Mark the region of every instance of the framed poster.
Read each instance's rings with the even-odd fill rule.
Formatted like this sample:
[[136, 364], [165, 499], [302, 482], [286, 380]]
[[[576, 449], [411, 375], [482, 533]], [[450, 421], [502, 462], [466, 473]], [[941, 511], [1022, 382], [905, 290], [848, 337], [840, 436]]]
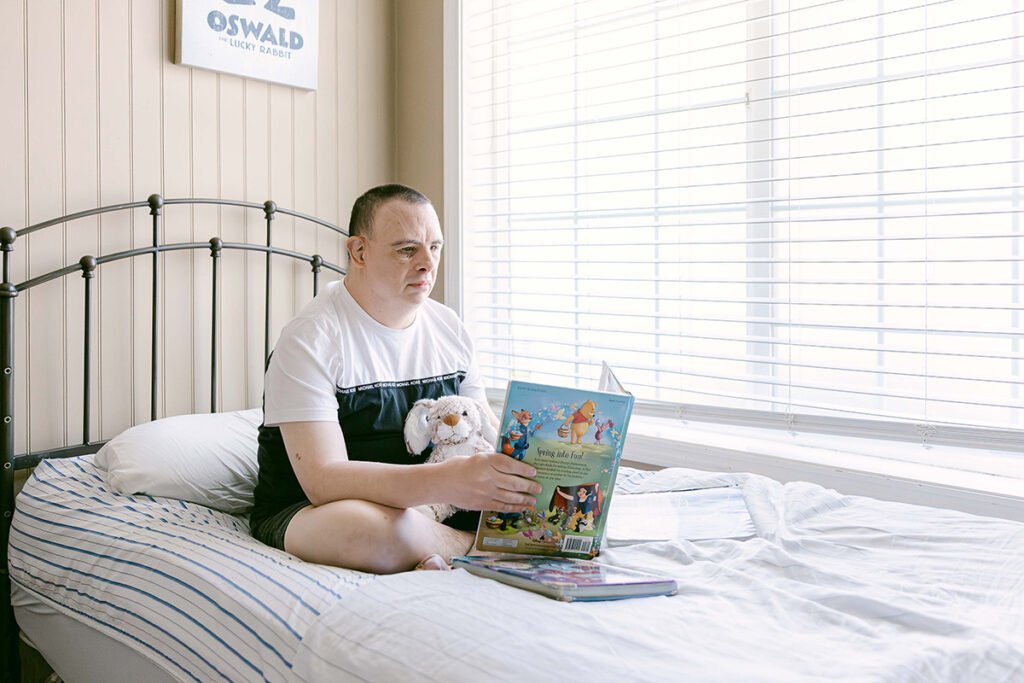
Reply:
[[318, 0], [176, 0], [176, 63], [314, 90], [317, 86], [318, 38]]

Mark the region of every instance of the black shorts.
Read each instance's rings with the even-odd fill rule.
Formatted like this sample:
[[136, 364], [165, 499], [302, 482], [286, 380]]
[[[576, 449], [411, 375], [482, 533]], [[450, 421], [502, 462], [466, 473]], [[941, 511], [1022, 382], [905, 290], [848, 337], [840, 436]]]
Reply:
[[[250, 526], [251, 535], [258, 541], [281, 550], [285, 550], [284, 543], [287, 528], [294, 516], [303, 509], [312, 505], [306, 499], [288, 506], [268, 516], [255, 519], [250, 518]], [[457, 510], [454, 515], [443, 522], [446, 526], [465, 531], [475, 532], [479, 523], [480, 513], [475, 511]]]
[[288, 526], [293, 517], [301, 510], [312, 505], [307, 501], [303, 500], [288, 506], [271, 515], [255, 520], [250, 519], [251, 527], [251, 535], [257, 540], [265, 544], [280, 550], [285, 550], [285, 534]]

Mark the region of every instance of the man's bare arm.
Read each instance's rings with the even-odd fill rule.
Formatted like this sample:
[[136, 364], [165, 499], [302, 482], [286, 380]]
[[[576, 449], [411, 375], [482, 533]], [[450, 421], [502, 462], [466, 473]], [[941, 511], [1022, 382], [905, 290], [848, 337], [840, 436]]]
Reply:
[[447, 503], [466, 509], [514, 512], [536, 504], [532, 494], [540, 492], [540, 486], [529, 478], [535, 476], [535, 470], [527, 464], [497, 453], [481, 453], [452, 459], [442, 463], [409, 466], [349, 460], [340, 426], [332, 422], [297, 422], [280, 424], [288, 456], [301, 486], [312, 504], [319, 505], [339, 500], [362, 499], [397, 508], [406, 508], [433, 503]]

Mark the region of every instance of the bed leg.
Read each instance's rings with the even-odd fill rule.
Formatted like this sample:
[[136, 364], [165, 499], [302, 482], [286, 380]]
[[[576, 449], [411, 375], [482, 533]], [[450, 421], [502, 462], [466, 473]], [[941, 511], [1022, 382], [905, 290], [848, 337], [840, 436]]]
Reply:
[[20, 683], [19, 631], [10, 602], [11, 588], [9, 576], [5, 566], [0, 576], [0, 592], [4, 597], [4, 605], [0, 617], [2, 644], [2, 655], [0, 659], [3, 663], [0, 669], [0, 682], [5, 683]]
[[15, 465], [13, 412], [15, 400], [12, 380], [14, 360], [14, 300], [19, 291], [9, 280], [8, 258], [18, 233], [9, 227], [0, 228], [0, 249], [3, 253], [3, 281], [0, 285], [0, 370], [0, 450], [0, 546], [0, 649], [0, 680], [4, 683], [20, 683], [19, 631], [11, 604], [11, 585], [8, 562], [8, 544], [15, 505], [14, 492]]

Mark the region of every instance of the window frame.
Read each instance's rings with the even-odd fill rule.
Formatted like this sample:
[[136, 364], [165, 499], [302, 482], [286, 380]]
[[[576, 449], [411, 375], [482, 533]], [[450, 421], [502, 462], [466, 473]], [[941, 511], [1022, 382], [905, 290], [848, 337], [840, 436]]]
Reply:
[[[939, 423], [904, 422], [786, 413], [650, 401], [637, 401], [625, 457], [639, 464], [657, 466], [688, 466], [703, 469], [751, 471], [783, 480], [805, 479], [839, 487], [849, 492], [927, 504], [941, 504], [973, 512], [1024, 520], [1024, 480], [1001, 473], [981, 474], [965, 487], [951, 483], [957, 477], [955, 468], [939, 468], [942, 472], [930, 474], [921, 462], [891, 461], [852, 449], [817, 446], [803, 448], [820, 454], [820, 461], [780, 456], [778, 444], [792, 444], [798, 430], [812, 436], [863, 439], [868, 433], [880, 453], [892, 444], [917, 445], [925, 453], [941, 449], [975, 449], [1017, 460], [1024, 447], [1019, 430], [970, 428]], [[444, 72], [444, 209], [446, 228], [445, 303], [463, 317], [465, 280], [462, 200], [465, 182], [461, 91], [464, 0], [444, 0], [443, 36]], [[687, 429], [704, 425], [730, 426], [751, 430], [753, 437], [746, 448], [737, 449], [726, 440], [706, 435], [699, 438], [686, 438]], [[500, 411], [503, 393], [500, 389], [488, 390], [490, 402]], [[764, 72], [773, 60], [769, 59], [751, 63]], [[751, 11], [770, 0], [756, 0], [749, 5]], [[898, 475], [893, 472], [892, 465], [903, 468]]]

